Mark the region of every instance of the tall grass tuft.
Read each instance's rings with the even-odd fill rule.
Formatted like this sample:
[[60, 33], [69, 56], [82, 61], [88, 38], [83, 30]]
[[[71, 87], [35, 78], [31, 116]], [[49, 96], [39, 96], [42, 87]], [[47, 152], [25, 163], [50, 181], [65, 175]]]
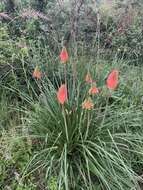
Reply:
[[[114, 92], [110, 92], [104, 85], [103, 87], [104, 80], [97, 82], [98, 86], [102, 84], [100, 94], [89, 97], [88, 92], [90, 85], [85, 83], [81, 76], [82, 72], [80, 72], [76, 79], [76, 82], [72, 82], [72, 78], [67, 80], [68, 96], [68, 101], [63, 105], [59, 104], [56, 96], [57, 90], [54, 84], [47, 78], [39, 83], [41, 92], [37, 101], [32, 101], [32, 109], [26, 112], [27, 116], [26, 120], [26, 124], [28, 127], [28, 133], [32, 139], [35, 150], [34, 156], [28, 164], [23, 174], [23, 177], [33, 172], [40, 168], [45, 172], [45, 176], [48, 182], [54, 177], [56, 180], [56, 189], [60, 190], [63, 189], [67, 190], [76, 189], [86, 189], [93, 190], [97, 188], [99, 189], [116, 190], [140, 189], [138, 182], [142, 180], [133, 169], [133, 168], [139, 157], [143, 157], [142, 144], [142, 136], [137, 132], [142, 130], [142, 110], [132, 100], [127, 102], [128, 92], [126, 95], [127, 85], [124, 81], [124, 76], [120, 76], [120, 83], [119, 88]], [[90, 110], [83, 109], [82, 104], [86, 98], [91, 98], [94, 104], [94, 108]], [[103, 78], [103, 73], [107, 73], [107, 65], [96, 65], [96, 72], [102, 67], [102, 74], [97, 73], [93, 76], [98, 76], [97, 79], [101, 79], [101, 75]], [[133, 163], [133, 157], [136, 158]]]

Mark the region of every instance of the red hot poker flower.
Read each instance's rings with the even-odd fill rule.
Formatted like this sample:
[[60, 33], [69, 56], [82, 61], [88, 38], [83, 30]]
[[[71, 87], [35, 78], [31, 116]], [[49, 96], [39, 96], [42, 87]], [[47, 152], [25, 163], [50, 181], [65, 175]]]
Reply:
[[107, 88], [111, 90], [115, 90], [117, 88], [119, 81], [119, 71], [115, 69], [108, 75], [108, 77], [106, 81]]
[[92, 83], [93, 81], [91, 76], [90, 73], [87, 73], [85, 79], [86, 82], [88, 83]]
[[88, 93], [91, 95], [94, 95], [99, 93], [99, 89], [95, 86], [93, 86], [89, 89]]
[[37, 65], [34, 70], [32, 75], [33, 77], [34, 78], [38, 80], [39, 79], [41, 79], [42, 75], [42, 74], [39, 69]]
[[65, 100], [66, 102], [68, 98], [66, 97], [68, 97], [67, 92], [67, 88], [65, 84], [62, 84], [58, 90], [57, 94], [57, 98], [59, 102], [59, 103], [63, 105], [65, 102]]
[[63, 47], [63, 48], [60, 54], [60, 59], [62, 63], [66, 63], [68, 61], [69, 57], [66, 47]]
[[92, 100], [89, 98], [87, 100], [86, 98], [82, 104], [82, 109], [90, 110], [94, 108], [94, 104]]

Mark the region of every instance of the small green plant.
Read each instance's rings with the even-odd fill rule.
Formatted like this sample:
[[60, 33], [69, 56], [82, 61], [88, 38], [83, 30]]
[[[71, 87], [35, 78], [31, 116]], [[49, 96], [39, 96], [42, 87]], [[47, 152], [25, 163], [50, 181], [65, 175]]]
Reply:
[[[0, 158], [1, 156], [0, 165], [0, 189], [4, 189], [9, 187], [13, 189], [20, 189], [20, 186], [26, 187], [26, 184], [21, 184], [20, 177], [21, 179], [21, 174], [25, 166], [30, 158], [31, 152], [31, 147], [30, 142], [26, 141], [24, 143], [23, 139], [18, 138], [17, 135], [16, 128], [15, 130], [13, 126], [12, 127], [7, 133], [3, 128], [3, 131], [0, 138]], [[30, 177], [28, 183], [27, 187], [30, 187]], [[33, 190], [32, 187], [31, 190]]]

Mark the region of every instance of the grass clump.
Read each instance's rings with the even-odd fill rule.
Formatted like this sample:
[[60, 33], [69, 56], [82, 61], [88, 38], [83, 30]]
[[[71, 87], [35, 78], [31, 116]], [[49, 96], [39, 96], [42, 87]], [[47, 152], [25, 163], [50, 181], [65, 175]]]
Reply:
[[[142, 111], [138, 103], [132, 99], [132, 94], [130, 94], [130, 100], [128, 92], [126, 94], [126, 88], [129, 87], [128, 91], [133, 90], [124, 79], [124, 74], [120, 73], [120, 83], [118, 89], [114, 91], [108, 90], [106, 86], [101, 85], [101, 93], [94, 95], [88, 95], [88, 90], [91, 84], [87, 84], [84, 80], [77, 79], [75, 83], [67, 79], [68, 99], [66, 103], [62, 105], [59, 104], [56, 96], [57, 90], [51, 82], [47, 79], [41, 83], [41, 93], [38, 102], [32, 102], [32, 110], [26, 112], [27, 116], [26, 123], [28, 126], [29, 134], [32, 139], [35, 148], [34, 155], [24, 172], [23, 177], [33, 172], [39, 168], [43, 168], [46, 179], [50, 181], [52, 176], [56, 177], [56, 189], [67, 189], [94, 189], [98, 187], [98, 189], [116, 190], [129, 189], [139, 189], [139, 182], [141, 179], [137, 173], [135, 166], [138, 161], [138, 158], [143, 156], [142, 148], [142, 135], [137, 132], [142, 130]], [[93, 101], [94, 106], [89, 110], [83, 108], [83, 101], [87, 98]], [[105, 73], [107, 70], [107, 65], [102, 65], [102, 72]], [[118, 66], [121, 71], [124, 70], [124, 66]], [[100, 74], [95, 71], [96, 75], [101, 79]], [[105, 84], [104, 79], [99, 84]], [[112, 65], [113, 66], [108, 66], [110, 69], [116, 66]], [[101, 65], [97, 65], [97, 70]], [[141, 158], [139, 163], [142, 164]], [[131, 160], [134, 156], [135, 160]], [[128, 103], [126, 103], [128, 98]]]

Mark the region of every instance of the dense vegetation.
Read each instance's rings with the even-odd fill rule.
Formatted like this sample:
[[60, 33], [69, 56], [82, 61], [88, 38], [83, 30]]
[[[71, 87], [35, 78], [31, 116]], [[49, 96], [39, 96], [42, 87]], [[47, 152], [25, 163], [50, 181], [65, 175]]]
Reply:
[[123, 1], [103, 0], [99, 1], [71, 0], [2, 0], [0, 4], [0, 189], [5, 190], [108, 190], [139, 190], [143, 188], [142, 182], [143, 170], [143, 51], [143, 5], [142, 0]]

